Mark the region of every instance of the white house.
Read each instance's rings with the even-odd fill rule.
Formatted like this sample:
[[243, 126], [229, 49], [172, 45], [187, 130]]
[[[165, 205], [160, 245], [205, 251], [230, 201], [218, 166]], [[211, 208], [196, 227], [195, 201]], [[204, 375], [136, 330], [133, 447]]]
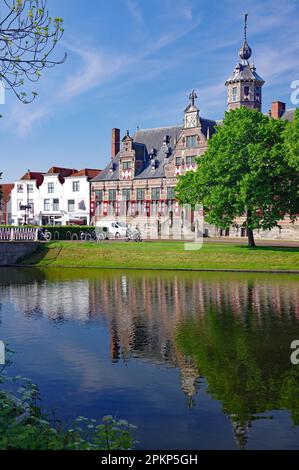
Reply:
[[39, 189], [43, 181], [43, 177], [42, 173], [28, 171], [20, 180], [15, 183], [11, 193], [11, 208], [12, 212], [11, 221], [12, 225], [20, 225], [24, 223], [39, 225], [40, 204]]
[[84, 169], [80, 171], [73, 169], [53, 167], [46, 173], [34, 173], [29, 171], [16, 183], [12, 193], [12, 224], [19, 225], [23, 223], [41, 225], [58, 225], [75, 224], [88, 225], [90, 222], [90, 180], [100, 173], [100, 170], [92, 169]]

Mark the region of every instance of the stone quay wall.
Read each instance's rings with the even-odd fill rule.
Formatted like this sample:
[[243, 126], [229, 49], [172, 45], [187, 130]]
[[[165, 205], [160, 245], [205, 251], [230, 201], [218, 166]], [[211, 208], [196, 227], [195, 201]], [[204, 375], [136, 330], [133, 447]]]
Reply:
[[7, 266], [16, 265], [19, 258], [24, 257], [24, 256], [34, 252], [38, 247], [40, 242], [0, 242], [0, 266]]

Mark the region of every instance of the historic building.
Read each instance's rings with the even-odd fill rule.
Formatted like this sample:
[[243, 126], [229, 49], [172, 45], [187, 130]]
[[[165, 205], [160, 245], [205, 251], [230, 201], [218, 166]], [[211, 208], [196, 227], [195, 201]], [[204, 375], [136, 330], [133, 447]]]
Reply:
[[[179, 205], [175, 199], [175, 189], [177, 176], [196, 169], [196, 158], [206, 152], [208, 141], [215, 131], [218, 122], [202, 117], [196, 103], [197, 96], [194, 90], [189, 97], [190, 101], [184, 113], [184, 124], [170, 127], [138, 130], [132, 137], [128, 131], [121, 141], [119, 129], [112, 129], [112, 143], [111, 160], [102, 173], [91, 181], [91, 221], [95, 224], [104, 218], [117, 219], [125, 215], [132, 225], [136, 222], [140, 228], [155, 235], [163, 233], [163, 226], [171, 227], [182, 226], [188, 218], [192, 224], [192, 213], [187, 214]], [[258, 74], [253, 63], [250, 63], [252, 52], [247, 40], [247, 15], [245, 16], [244, 41], [239, 53], [239, 60], [232, 74], [226, 82], [228, 111], [244, 106], [262, 111], [262, 89], [265, 82]], [[257, 232], [255, 236], [274, 238], [299, 238], [299, 224], [292, 225], [287, 219], [281, 222], [282, 229], [276, 228], [270, 231]], [[204, 223], [203, 233], [207, 236], [246, 236], [245, 219], [238, 219], [232, 228], [224, 231]], [[294, 110], [286, 110], [285, 104], [278, 101], [273, 103], [270, 113], [273, 118], [293, 120]]]
[[99, 176], [93, 179], [91, 184], [92, 218], [94, 223], [104, 217], [114, 217], [125, 216], [133, 223], [137, 221], [146, 224], [148, 218], [154, 219], [154, 230], [165, 222], [170, 224], [181, 223], [182, 212], [175, 198], [176, 177], [196, 168], [196, 157], [202, 155], [207, 147], [207, 142], [215, 130], [216, 122], [202, 118], [195, 102], [197, 97], [194, 91], [190, 94], [190, 102], [185, 111], [184, 126], [178, 126], [141, 130], [137, 131], [132, 138], [128, 131], [120, 143], [120, 132], [117, 128], [112, 130], [112, 156], [111, 161]]

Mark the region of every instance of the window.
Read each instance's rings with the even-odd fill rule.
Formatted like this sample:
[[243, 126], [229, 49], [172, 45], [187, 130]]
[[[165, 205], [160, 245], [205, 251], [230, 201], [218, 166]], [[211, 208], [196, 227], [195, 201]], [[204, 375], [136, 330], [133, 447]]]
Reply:
[[145, 199], [145, 189], [143, 188], [138, 188], [137, 191], [137, 201], [144, 201]]
[[260, 87], [256, 87], [255, 90], [255, 99], [257, 102], [261, 102], [261, 89]]
[[116, 190], [112, 189], [110, 189], [109, 192], [109, 201], [116, 201]]
[[131, 169], [131, 161], [125, 161], [127, 162], [123, 162], [123, 168], [124, 170], [128, 170]]
[[59, 211], [59, 199], [53, 199], [53, 211]]
[[50, 199], [44, 199], [44, 211], [50, 211]]
[[23, 203], [23, 200], [22, 199], [18, 199], [17, 202], [17, 210], [21, 210], [20, 207]]
[[191, 165], [196, 164], [196, 156], [187, 156], [186, 159], [186, 163], [187, 165]]
[[158, 201], [160, 198], [160, 188], [152, 188], [151, 192], [152, 200], [154, 201]]
[[244, 86], [244, 94], [245, 98], [249, 98], [250, 90], [249, 86]]
[[176, 166], [181, 166], [182, 162], [182, 161], [181, 157], [177, 157], [176, 160]]
[[17, 192], [19, 193], [23, 193], [24, 191], [22, 183], [21, 185], [20, 183], [17, 187]]
[[191, 135], [193, 136], [187, 136], [186, 139], [186, 147], [189, 148], [193, 148], [197, 146], [197, 136], [195, 135]]
[[238, 91], [237, 87], [233, 87], [232, 90], [232, 101], [235, 102], [237, 101], [237, 91]]
[[33, 184], [28, 184], [27, 187], [27, 192], [31, 194], [33, 193], [34, 189], [34, 188]]
[[95, 198], [97, 202], [102, 202], [103, 200], [103, 190], [96, 190], [95, 193]]
[[123, 189], [122, 191], [122, 195], [125, 200], [127, 200], [127, 201], [131, 199], [131, 190], [129, 189]]
[[167, 199], [170, 200], [174, 200], [175, 198], [175, 187], [168, 187], [167, 190]]
[[48, 193], [50, 194], [54, 193], [54, 184], [55, 183], [51, 182], [49, 183], [48, 184]]
[[73, 200], [68, 200], [68, 212], [75, 212], [75, 201]]
[[79, 192], [80, 190], [80, 182], [78, 181], [73, 181], [73, 185], [72, 183], [73, 188], [73, 192]]

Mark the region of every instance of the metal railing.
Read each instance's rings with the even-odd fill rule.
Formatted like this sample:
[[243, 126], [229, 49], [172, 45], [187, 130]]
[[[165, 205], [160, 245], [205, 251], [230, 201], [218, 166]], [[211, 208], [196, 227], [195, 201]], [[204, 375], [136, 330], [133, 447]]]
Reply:
[[0, 241], [37, 241], [38, 239], [38, 229], [36, 228], [26, 228], [20, 227], [12, 228], [0, 227]]

